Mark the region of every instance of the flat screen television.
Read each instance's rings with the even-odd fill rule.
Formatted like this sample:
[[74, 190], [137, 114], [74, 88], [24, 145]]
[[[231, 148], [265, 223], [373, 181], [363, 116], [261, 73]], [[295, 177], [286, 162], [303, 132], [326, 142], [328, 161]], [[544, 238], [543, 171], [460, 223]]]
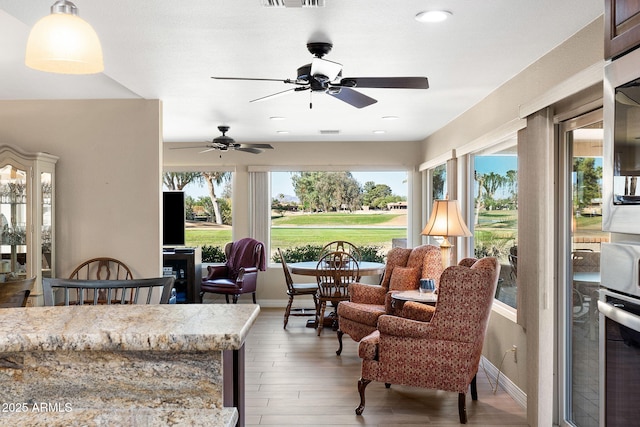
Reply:
[[163, 246], [185, 246], [185, 199], [184, 192], [180, 191], [165, 191], [163, 194]]

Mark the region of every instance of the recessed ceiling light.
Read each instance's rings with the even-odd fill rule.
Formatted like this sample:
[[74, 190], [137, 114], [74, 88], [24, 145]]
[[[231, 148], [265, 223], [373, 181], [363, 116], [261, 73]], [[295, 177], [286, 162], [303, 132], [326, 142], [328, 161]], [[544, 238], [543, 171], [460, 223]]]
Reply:
[[277, 133], [280, 134], [289, 134], [289, 131], [283, 130], [278, 130]]
[[387, 132], [384, 130], [374, 130], [373, 133], [376, 134], [384, 134]]
[[285, 118], [286, 117], [278, 116], [274, 116], [270, 117], [270, 120], [274, 120], [275, 121], [280, 120], [284, 120]]
[[397, 116], [383, 116], [382, 119], [385, 120], [396, 120], [400, 118]]
[[453, 14], [451, 12], [442, 10], [434, 10], [430, 11], [425, 11], [418, 13], [415, 17], [416, 20], [420, 22], [425, 22], [429, 23], [440, 22], [444, 21], [449, 18]]

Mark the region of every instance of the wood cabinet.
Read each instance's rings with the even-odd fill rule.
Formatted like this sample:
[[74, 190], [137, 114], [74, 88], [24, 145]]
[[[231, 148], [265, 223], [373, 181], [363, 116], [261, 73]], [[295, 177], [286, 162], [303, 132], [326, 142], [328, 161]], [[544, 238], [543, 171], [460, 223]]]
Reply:
[[174, 287], [176, 291], [177, 303], [200, 303], [199, 295], [202, 276], [201, 267], [201, 250], [198, 246], [197, 248], [186, 248], [168, 249], [163, 251], [163, 265], [166, 269], [165, 275], [171, 275], [175, 278]]
[[640, 0], [605, 0], [605, 38], [604, 43], [605, 59], [613, 59], [639, 46], [640, 46]]
[[12, 277], [23, 278], [37, 277], [29, 299], [29, 305], [42, 305], [42, 277], [55, 277], [55, 164], [59, 158], [45, 153], [28, 153], [9, 145], [0, 145], [0, 273], [3, 279]]

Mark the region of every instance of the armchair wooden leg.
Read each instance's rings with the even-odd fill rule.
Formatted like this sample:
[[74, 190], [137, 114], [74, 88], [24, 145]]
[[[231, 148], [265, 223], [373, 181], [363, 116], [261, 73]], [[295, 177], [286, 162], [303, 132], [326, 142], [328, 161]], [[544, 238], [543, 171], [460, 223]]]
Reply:
[[477, 373], [473, 378], [470, 384], [470, 388], [472, 400], [478, 400], [477, 389], [477, 385], [476, 381]]
[[229, 304], [229, 298], [228, 294], [225, 294], [225, 299], [227, 304]]
[[340, 356], [343, 348], [343, 341], [342, 343], [343, 332], [339, 329], [338, 328], [337, 335], [339, 346], [338, 350], [336, 352], [337, 355]]
[[237, 304], [238, 299], [239, 295], [233, 295], [232, 300], [233, 300], [233, 304]]
[[385, 383], [385, 388], [388, 389], [391, 387], [391, 383]]
[[256, 292], [253, 292], [252, 295], [253, 304], [256, 304], [257, 303], [256, 296]]
[[459, 413], [460, 423], [462, 424], [466, 424], [467, 422], [466, 405], [465, 399], [466, 401], [466, 393], [459, 393], [458, 403]]
[[362, 378], [358, 381], [358, 389], [360, 397], [360, 403], [358, 407], [357, 407], [355, 411], [357, 415], [361, 415], [363, 413], [365, 405], [365, 389], [367, 386], [371, 381], [372, 380], [366, 380]]

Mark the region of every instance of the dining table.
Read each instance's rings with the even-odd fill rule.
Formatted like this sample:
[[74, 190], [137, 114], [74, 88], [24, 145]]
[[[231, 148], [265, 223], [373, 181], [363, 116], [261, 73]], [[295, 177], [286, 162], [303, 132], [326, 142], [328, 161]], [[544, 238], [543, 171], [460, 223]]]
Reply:
[[[309, 276], [317, 276], [317, 267], [318, 261], [304, 261], [300, 262], [288, 263], [291, 273], [294, 274]], [[379, 275], [384, 273], [385, 265], [384, 263], [365, 261], [358, 262], [359, 274], [362, 276], [366, 276]]]
[[[319, 261], [303, 261], [301, 262], [288, 263], [289, 269], [292, 274], [294, 274], [317, 277], [318, 271], [317, 266]], [[372, 276], [384, 274], [385, 267], [385, 263], [366, 261], [357, 262], [360, 276]], [[324, 320], [323, 326], [332, 326], [335, 322], [335, 313], [331, 312]], [[307, 327], [313, 328], [317, 327], [315, 318], [307, 321]]]

